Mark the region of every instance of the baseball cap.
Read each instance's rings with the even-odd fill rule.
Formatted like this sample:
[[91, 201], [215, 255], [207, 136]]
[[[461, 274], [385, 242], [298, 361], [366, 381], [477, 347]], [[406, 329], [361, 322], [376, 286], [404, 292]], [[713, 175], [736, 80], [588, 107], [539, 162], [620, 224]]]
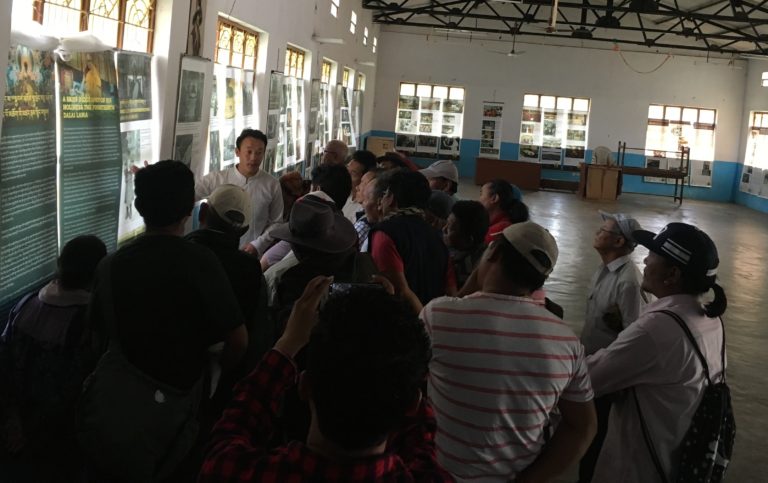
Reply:
[[458, 170], [452, 161], [448, 160], [439, 160], [432, 164], [428, 167], [419, 171], [422, 174], [427, 178], [433, 178], [442, 177], [454, 182], [458, 183]]
[[597, 210], [602, 217], [603, 221], [608, 220], [614, 220], [625, 239], [630, 243], [633, 249], [637, 245], [637, 241], [634, 238], [633, 233], [643, 229], [636, 219], [630, 217], [625, 214], [621, 213], [612, 214], [601, 210]]
[[231, 184], [225, 184], [217, 187], [206, 201], [219, 217], [236, 229], [247, 227], [251, 220], [251, 204], [248, 196], [242, 188]]
[[667, 225], [657, 234], [644, 230], [634, 231], [634, 237], [637, 242], [651, 251], [665, 258], [681, 268], [685, 272], [698, 277], [716, 277], [719, 260], [716, 246], [709, 236], [697, 227], [685, 223], [675, 222]]
[[502, 234], [507, 241], [541, 274], [547, 276], [551, 273], [557, 260], [559, 251], [555, 240], [548, 230], [541, 226], [531, 221], [527, 221], [510, 225], [503, 230]]

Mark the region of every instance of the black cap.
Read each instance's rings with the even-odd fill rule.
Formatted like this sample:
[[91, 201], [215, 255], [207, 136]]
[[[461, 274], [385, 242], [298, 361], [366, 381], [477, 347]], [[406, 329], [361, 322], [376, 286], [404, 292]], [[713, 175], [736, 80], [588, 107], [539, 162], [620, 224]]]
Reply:
[[675, 222], [667, 225], [657, 234], [644, 230], [633, 231], [633, 238], [641, 245], [653, 252], [665, 258], [681, 268], [684, 272], [695, 277], [716, 277], [719, 261], [717, 249], [714, 243], [708, 235], [695, 226], [684, 223]]

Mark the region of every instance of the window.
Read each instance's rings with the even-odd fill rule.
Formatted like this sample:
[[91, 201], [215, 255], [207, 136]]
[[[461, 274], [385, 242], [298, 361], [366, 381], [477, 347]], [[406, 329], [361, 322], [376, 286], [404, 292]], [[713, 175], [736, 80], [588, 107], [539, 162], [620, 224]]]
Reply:
[[355, 89], [356, 90], [364, 91], [365, 89], [365, 75], [361, 73], [358, 73], [357, 75]]
[[761, 82], [761, 86], [764, 87], [768, 87], [768, 72], [764, 72], [762, 73]]
[[344, 67], [343, 72], [343, 76], [342, 83], [343, 87], [348, 88], [354, 88], [354, 74], [352, 70], [348, 67]]
[[462, 132], [465, 90], [461, 87], [427, 84], [401, 83], [399, 95], [395, 131], [398, 135], [396, 137], [396, 148], [427, 155], [436, 154], [458, 155], [459, 140]]
[[368, 40], [369, 32], [367, 27], [364, 28], [363, 39], [363, 45], [366, 46], [368, 42]]
[[373, 42], [372, 52], [375, 53], [376, 53], [377, 47], [377, 37], [374, 37]]
[[714, 150], [716, 119], [716, 110], [710, 109], [654, 104], [649, 106], [646, 140], [646, 156], [657, 156], [656, 152], [676, 153], [683, 147], [690, 147], [690, 159], [700, 161], [714, 161]]
[[768, 112], [758, 111], [752, 111], [750, 114], [749, 131], [743, 169], [740, 182], [740, 190], [746, 192], [768, 199]]
[[332, 63], [324, 59], [322, 65], [321, 78], [321, 82], [326, 84], [330, 83], [332, 67]]
[[106, 44], [120, 49], [151, 53], [154, 24], [155, 0], [33, 0], [33, 20], [41, 24], [47, 29], [60, 35], [68, 35], [87, 30]]
[[289, 45], [286, 49], [284, 75], [295, 77], [298, 79], [304, 79], [304, 70], [305, 52]]
[[350, 32], [350, 33], [355, 34], [356, 30], [357, 19], [357, 15], [353, 10], [351, 13]]
[[529, 161], [540, 161], [545, 164], [560, 168], [561, 162], [567, 166], [575, 167], [584, 160], [587, 145], [590, 99], [536, 94], [524, 94], [519, 142], [520, 146], [519, 158]]
[[214, 59], [216, 63], [239, 68], [251, 70], [255, 70], [259, 38], [257, 33], [235, 24], [220, 18], [218, 23], [217, 42]]
[[331, 0], [331, 5], [330, 12], [333, 17], [337, 17], [340, 6], [340, 0]]

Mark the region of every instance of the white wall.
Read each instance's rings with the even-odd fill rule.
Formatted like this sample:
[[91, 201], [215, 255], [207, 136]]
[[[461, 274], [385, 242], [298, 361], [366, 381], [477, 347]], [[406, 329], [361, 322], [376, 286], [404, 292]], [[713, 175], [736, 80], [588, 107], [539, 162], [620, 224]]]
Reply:
[[768, 87], [761, 87], [761, 77], [763, 72], [768, 72], [768, 60], [750, 60], [749, 62], [743, 101], [743, 113], [740, 125], [742, 129], [740, 139], [738, 157], [738, 161], [743, 164], [745, 160], [746, 148], [746, 144], [749, 132], [749, 119], [750, 111], [768, 111]]
[[[746, 62], [737, 60], [732, 67], [722, 58], [707, 64], [707, 59], [681, 56], [672, 57], [653, 74], [637, 74], [625, 65], [618, 53], [613, 51], [557, 47], [518, 43], [516, 50], [526, 52], [515, 58], [490, 51], [510, 51], [510, 43], [472, 41], [405, 33], [383, 32], [379, 39], [374, 129], [392, 131], [395, 123], [398, 88], [400, 81], [434, 82], [467, 87], [467, 105], [465, 109], [463, 137], [470, 139], [480, 139], [481, 103], [486, 100], [505, 102], [502, 130], [502, 142], [517, 142], [519, 138], [520, 116], [524, 93], [535, 93], [592, 98], [588, 147], [603, 145], [616, 149], [618, 141], [626, 141], [629, 147], [644, 147], [648, 106], [652, 103], [666, 103], [718, 109], [715, 160], [735, 161], [739, 158]], [[626, 52], [624, 55], [631, 66], [640, 71], [651, 71], [665, 59], [665, 55]]]

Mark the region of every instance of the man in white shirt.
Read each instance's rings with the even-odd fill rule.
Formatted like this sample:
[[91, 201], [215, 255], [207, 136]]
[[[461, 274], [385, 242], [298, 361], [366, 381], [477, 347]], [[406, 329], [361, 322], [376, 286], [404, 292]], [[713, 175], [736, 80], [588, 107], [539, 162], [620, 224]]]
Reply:
[[[557, 244], [551, 234], [539, 225], [529, 221], [511, 225], [487, 248], [477, 269], [482, 290], [464, 298], [440, 297], [427, 304], [420, 316], [432, 338], [433, 356], [429, 366], [428, 395], [436, 414], [438, 430], [435, 440], [439, 462], [459, 481], [507, 482], [552, 481], [581, 457], [591, 441], [596, 427], [591, 387], [582, 345], [571, 329], [547, 310], [543, 300], [533, 298], [532, 293], [540, 288], [554, 268], [558, 254]], [[562, 418], [548, 442], [544, 432], [552, 426], [551, 415], [557, 407]]]
[[236, 153], [239, 163], [224, 170], [210, 173], [197, 181], [195, 187], [196, 200], [206, 198], [220, 185], [231, 184], [241, 187], [248, 195], [252, 203], [252, 216], [248, 231], [240, 238], [240, 244], [246, 252], [262, 255], [269, 246], [270, 240], [261, 235], [272, 225], [282, 221], [283, 211], [283, 204], [281, 188], [278, 180], [260, 168], [264, 157], [268, 138], [260, 130], [244, 129], [236, 141]]
[[[622, 330], [637, 319], [640, 312], [648, 301], [647, 295], [641, 288], [642, 276], [636, 265], [631, 261], [630, 256], [637, 244], [632, 235], [634, 231], [642, 229], [635, 219], [623, 214], [611, 214], [600, 211], [603, 221], [595, 236], [593, 246], [600, 256], [602, 263], [592, 278], [587, 303], [585, 323], [581, 338], [586, 354], [590, 355], [611, 344]], [[579, 482], [587, 483], [591, 481], [595, 463], [600, 452], [607, 428], [611, 405], [611, 395], [594, 399], [598, 418], [598, 430], [597, 435], [581, 462], [579, 470]]]

